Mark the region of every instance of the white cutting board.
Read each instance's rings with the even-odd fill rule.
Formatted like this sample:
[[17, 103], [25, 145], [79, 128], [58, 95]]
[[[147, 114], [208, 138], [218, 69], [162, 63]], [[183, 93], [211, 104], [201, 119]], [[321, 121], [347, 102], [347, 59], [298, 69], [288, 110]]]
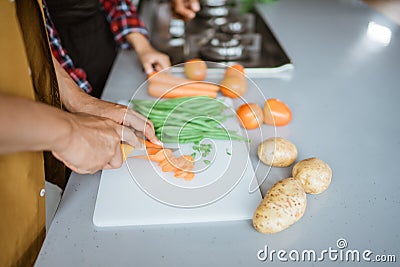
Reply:
[[[246, 142], [240, 141], [204, 140], [204, 143], [212, 144], [212, 153], [203, 159], [197, 152], [195, 166], [196, 174], [194, 179], [190, 181], [174, 178], [173, 173], [162, 172], [160, 167], [155, 163], [145, 159], [128, 158], [121, 168], [114, 170], [104, 170], [102, 173], [93, 218], [94, 224], [99, 227], [114, 226], [165, 224], [225, 221], [251, 219], [255, 210], [262, 198], [249, 157]], [[186, 144], [180, 146], [178, 151], [174, 151], [174, 155], [189, 154], [193, 152], [192, 144]], [[229, 129], [241, 131], [236, 118], [231, 118], [223, 124]], [[132, 155], [146, 153], [143, 151], [135, 151]], [[209, 160], [208, 165], [203, 160]]]

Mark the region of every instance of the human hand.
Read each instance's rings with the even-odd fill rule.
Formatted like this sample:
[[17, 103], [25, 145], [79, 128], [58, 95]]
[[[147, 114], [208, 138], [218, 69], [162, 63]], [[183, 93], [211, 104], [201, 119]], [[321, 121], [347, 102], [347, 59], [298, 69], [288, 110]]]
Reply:
[[157, 71], [170, 67], [171, 63], [169, 57], [165, 54], [160, 52], [153, 48], [146, 36], [138, 32], [131, 32], [126, 37], [127, 41], [133, 46], [146, 74], [151, 74], [154, 70]]
[[143, 146], [142, 142], [140, 142], [130, 129], [126, 128], [128, 127], [132, 128], [141, 133], [151, 142], [157, 144], [162, 145], [161, 141], [156, 137], [153, 123], [148, 119], [142, 115], [131, 109], [126, 106], [105, 101], [99, 100], [95, 98], [91, 98], [90, 102], [85, 104], [81, 110], [83, 112], [111, 119], [118, 124], [126, 126], [122, 134], [123, 140], [138, 149], [141, 149]]
[[139, 54], [138, 52], [138, 57], [141, 63], [146, 74], [148, 75], [155, 71], [160, 71], [171, 66], [171, 63], [169, 57], [165, 54], [158, 51], [151, 47], [149, 47], [145, 50], [142, 50]]
[[[141, 132], [148, 138], [150, 142], [162, 145], [162, 144], [155, 135], [154, 127], [151, 121], [140, 114], [132, 110], [125, 106], [105, 101], [100, 100], [89, 95], [82, 91], [59, 64], [56, 60], [55, 64], [59, 85], [61, 98], [65, 108], [71, 112], [76, 113], [85, 113], [110, 119], [117, 123], [118, 126], [124, 125], [123, 131], [120, 131], [124, 141], [138, 149], [140, 149], [143, 145], [128, 127], [135, 129], [137, 131]], [[128, 35], [128, 37], [133, 39], [129, 41], [135, 42], [134, 47], [139, 49], [148, 46], [148, 41], [146, 37], [139, 33], [133, 33]], [[142, 46], [138, 43], [144, 39]]]
[[198, 0], [171, 0], [171, 5], [172, 11], [176, 17], [182, 19], [186, 20], [190, 20], [194, 18], [196, 15], [196, 11], [197, 13], [200, 9], [200, 5]]
[[120, 147], [122, 136], [123, 126], [116, 123], [109, 119], [81, 113], [74, 114], [68, 113], [67, 117], [70, 127], [70, 132], [67, 137], [59, 141], [52, 151], [53, 155], [72, 170], [78, 173], [93, 173], [101, 169], [118, 168], [122, 165], [122, 155]]

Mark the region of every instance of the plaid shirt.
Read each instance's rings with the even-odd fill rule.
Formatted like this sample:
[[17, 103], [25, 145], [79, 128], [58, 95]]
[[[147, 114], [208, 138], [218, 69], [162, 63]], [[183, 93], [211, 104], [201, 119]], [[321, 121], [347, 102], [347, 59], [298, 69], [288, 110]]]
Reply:
[[[131, 0], [99, 0], [100, 4], [106, 15], [107, 21], [109, 22], [111, 31], [114, 34], [114, 38], [121, 48], [131, 48], [131, 45], [127, 41], [125, 37], [130, 33], [135, 32], [141, 33], [147, 36], [148, 33], [144, 26], [143, 22], [138, 17], [136, 7], [132, 4]], [[79, 87], [88, 93], [92, 92], [92, 88], [87, 80], [86, 73], [83, 69], [75, 67], [71, 58], [63, 47], [59, 36], [51, 19], [45, 0], [43, 0], [43, 6], [46, 22], [46, 31], [47, 29], [52, 54], [71, 77], [75, 81]]]

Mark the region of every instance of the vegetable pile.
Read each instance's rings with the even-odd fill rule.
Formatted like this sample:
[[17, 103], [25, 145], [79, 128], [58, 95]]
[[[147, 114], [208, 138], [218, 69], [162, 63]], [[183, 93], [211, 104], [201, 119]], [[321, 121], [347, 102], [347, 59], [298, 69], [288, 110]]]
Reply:
[[[287, 228], [299, 220], [304, 214], [307, 204], [306, 193], [313, 194], [319, 194], [326, 190], [330, 185], [332, 176], [332, 171], [328, 164], [320, 159], [312, 157], [301, 161], [295, 164], [292, 170], [292, 177], [286, 178], [278, 182], [272, 186], [263, 199], [256, 210], [253, 217], [253, 225], [256, 230], [262, 233], [277, 233]], [[259, 146], [258, 151], [259, 159], [264, 163], [273, 167], [289, 167], [296, 161], [298, 153], [296, 146], [288, 140], [278, 137], [265, 139]]]
[[249, 140], [241, 136], [235, 131], [229, 130], [223, 127], [222, 123], [230, 116], [223, 113], [229, 108], [220, 100], [204, 96], [198, 96], [196, 97], [189, 97], [160, 100], [131, 100], [133, 105], [132, 109], [142, 114], [153, 122], [157, 137], [164, 143], [184, 143], [199, 142], [205, 138], [224, 140]]
[[[186, 180], [192, 180], [195, 175], [193, 171], [194, 167], [194, 160], [193, 156], [189, 155], [183, 155], [179, 157], [175, 157], [172, 152], [172, 150], [164, 148], [160, 145], [154, 144], [146, 140], [142, 139], [138, 137], [138, 140], [143, 143], [146, 149], [147, 155], [132, 156], [136, 158], [146, 159], [158, 163], [158, 166], [160, 166], [163, 172], [169, 172], [173, 171], [176, 178], [182, 178]], [[133, 151], [134, 147], [128, 144], [121, 144], [121, 148], [123, 156], [124, 162]]]
[[189, 155], [183, 155], [179, 157], [175, 157], [170, 149], [160, 148], [156, 153], [154, 149], [151, 154], [148, 149], [148, 155], [138, 156], [134, 156], [134, 158], [141, 158], [150, 160], [158, 163], [158, 166], [160, 166], [163, 172], [169, 172], [173, 171], [176, 178], [182, 178], [186, 180], [192, 180], [195, 175], [193, 171], [194, 167], [194, 159]]

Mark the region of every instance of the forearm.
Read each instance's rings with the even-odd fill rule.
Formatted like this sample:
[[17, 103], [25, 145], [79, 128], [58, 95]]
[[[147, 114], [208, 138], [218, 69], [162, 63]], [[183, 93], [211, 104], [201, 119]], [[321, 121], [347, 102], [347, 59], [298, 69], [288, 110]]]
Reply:
[[66, 109], [72, 112], [80, 112], [107, 118], [112, 120], [118, 124], [127, 126], [144, 133], [151, 142], [158, 143], [160, 142], [155, 136], [154, 128], [151, 122], [146, 118], [125, 106], [100, 100], [89, 95], [83, 92], [74, 82], [54, 58], [53, 59], [58, 81], [61, 100]]
[[72, 128], [68, 113], [48, 105], [26, 99], [19, 97], [11, 96], [0, 94], [0, 154], [10, 153], [22, 151], [39, 151], [46, 150], [50, 151], [58, 149], [65, 144], [65, 140], [67, 140]]
[[100, 100], [86, 93], [80, 89], [65, 71], [57, 61], [53, 58], [55, 68], [58, 82], [59, 86], [60, 97], [64, 107], [71, 112], [76, 112], [85, 113], [89, 114], [108, 118], [113, 120], [122, 125], [125, 113], [125, 107], [112, 103]]
[[135, 50], [138, 57], [141, 63], [146, 74], [150, 74], [154, 71], [160, 71], [169, 67], [170, 67], [171, 63], [169, 57], [165, 54], [160, 52], [153, 48], [147, 37], [140, 33], [136, 32], [135, 33], [131, 33], [126, 36], [127, 40]]
[[129, 43], [134, 49], [138, 54], [141, 53], [146, 50], [152, 48], [152, 47], [147, 37], [141, 33], [139, 32], [133, 32], [126, 35], [126, 39]]
[[92, 96], [81, 90], [57, 61], [53, 56], [53, 60], [56, 72], [59, 87], [60, 97], [64, 107], [69, 111], [74, 113], [78, 112], [83, 113], [87, 113], [93, 115], [104, 117], [111, 119], [121, 124], [124, 116], [124, 112], [120, 112], [117, 108], [116, 104], [100, 100]]
[[78, 87], [77, 85], [54, 57], [53, 56], [53, 61], [56, 72], [58, 84], [59, 86], [60, 98], [63, 104], [64, 108], [72, 112], [82, 112], [82, 107], [96, 100], [95, 98], [89, 95]]

